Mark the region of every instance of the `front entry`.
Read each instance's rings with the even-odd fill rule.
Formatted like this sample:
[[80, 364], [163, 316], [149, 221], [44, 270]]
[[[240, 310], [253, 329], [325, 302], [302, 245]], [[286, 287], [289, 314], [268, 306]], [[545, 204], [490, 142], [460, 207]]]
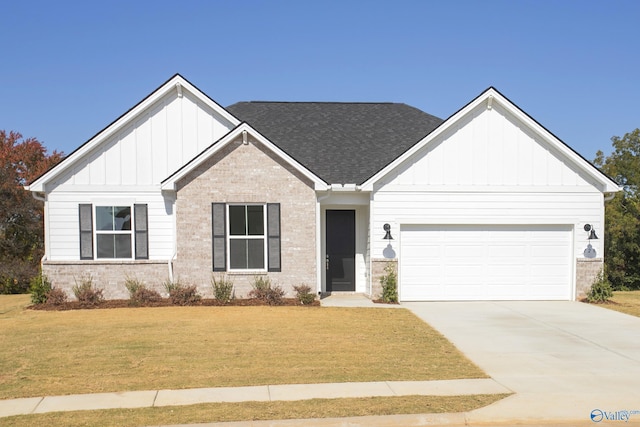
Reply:
[[326, 210], [326, 288], [327, 292], [342, 291], [355, 291], [355, 210]]

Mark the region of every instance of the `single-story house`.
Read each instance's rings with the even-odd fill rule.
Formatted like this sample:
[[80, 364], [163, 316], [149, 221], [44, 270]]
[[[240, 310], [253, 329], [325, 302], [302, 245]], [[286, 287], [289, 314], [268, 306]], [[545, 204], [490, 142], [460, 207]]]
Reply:
[[291, 295], [293, 285], [308, 284], [316, 293], [355, 292], [374, 298], [380, 294], [380, 278], [388, 264], [397, 270], [400, 300], [573, 300], [584, 294], [603, 265], [604, 202], [619, 190], [619, 186], [491, 86], [445, 121], [400, 103], [278, 102], [241, 102], [224, 108], [184, 78], [177, 74], [27, 187], [35, 197], [44, 200], [46, 253], [42, 262], [43, 272], [70, 295], [75, 281], [89, 273], [107, 298], [128, 298], [124, 279], [134, 277], [159, 290], [167, 280], [196, 285], [203, 296], [211, 296], [211, 275], [225, 274], [234, 281], [236, 297], [246, 296], [256, 275], [266, 275]]

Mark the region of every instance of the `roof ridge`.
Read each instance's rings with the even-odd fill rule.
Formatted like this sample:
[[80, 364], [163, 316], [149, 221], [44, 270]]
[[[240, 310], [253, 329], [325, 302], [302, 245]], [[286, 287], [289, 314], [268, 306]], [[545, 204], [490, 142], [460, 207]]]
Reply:
[[258, 103], [285, 104], [351, 104], [349, 105], [358, 104], [370, 104], [377, 105], [381, 104], [398, 105], [407, 105], [407, 104], [400, 102], [383, 101], [379, 102], [373, 101], [274, 101], [256, 100], [251, 101], [239, 101], [234, 104], [251, 103]]

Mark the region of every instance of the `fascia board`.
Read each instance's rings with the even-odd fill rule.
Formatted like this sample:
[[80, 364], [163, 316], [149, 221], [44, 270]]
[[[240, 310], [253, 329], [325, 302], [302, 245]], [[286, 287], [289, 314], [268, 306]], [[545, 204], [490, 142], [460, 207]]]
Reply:
[[622, 190], [619, 186], [550, 132], [491, 86], [480, 95], [446, 120], [437, 128], [383, 169], [362, 184], [362, 189], [366, 191], [372, 191], [375, 183], [388, 174], [448, 129], [481, 104], [495, 102], [499, 104], [535, 133], [539, 135], [582, 170], [592, 177], [604, 187], [603, 192], [616, 192]]
[[74, 165], [78, 161], [98, 146], [104, 141], [121, 130], [134, 120], [143, 112], [160, 99], [173, 90], [185, 90], [189, 92], [210, 108], [227, 120], [234, 126], [238, 125], [240, 121], [184, 78], [181, 75], [177, 74], [93, 137], [73, 152], [60, 163], [37, 179], [26, 188], [31, 191], [40, 192], [45, 192], [45, 184]]
[[243, 122], [209, 147], [202, 152], [179, 170], [162, 182], [161, 189], [165, 191], [175, 191], [177, 182], [236, 138], [242, 135], [243, 130], [249, 133], [261, 143], [293, 167], [304, 176], [314, 183], [314, 189], [322, 191], [327, 188], [327, 184], [322, 180], [282, 150], [276, 146], [254, 129], [248, 124]]

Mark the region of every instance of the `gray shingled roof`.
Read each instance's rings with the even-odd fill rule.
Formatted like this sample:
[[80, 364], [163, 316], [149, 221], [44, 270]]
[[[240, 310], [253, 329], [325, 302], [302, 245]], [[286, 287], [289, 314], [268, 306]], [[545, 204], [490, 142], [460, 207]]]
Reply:
[[337, 103], [315, 102], [240, 102], [227, 107], [228, 111], [242, 121], [246, 122], [327, 183], [361, 184], [407, 150], [441, 124], [443, 120], [410, 106], [398, 103]]

